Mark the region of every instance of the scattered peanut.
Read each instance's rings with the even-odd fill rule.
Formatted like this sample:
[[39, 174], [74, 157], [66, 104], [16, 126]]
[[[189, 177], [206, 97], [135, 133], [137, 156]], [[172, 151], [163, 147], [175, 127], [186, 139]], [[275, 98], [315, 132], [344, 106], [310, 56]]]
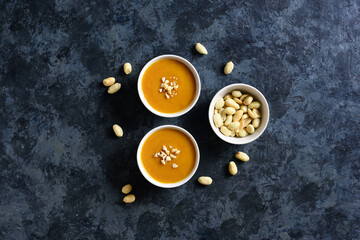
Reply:
[[231, 61], [227, 63], [224, 68], [224, 73], [227, 75], [231, 73], [233, 71], [234, 65], [232, 61]]
[[198, 182], [203, 185], [211, 185], [213, 180], [209, 177], [205, 176], [200, 177], [198, 178]]
[[124, 202], [130, 204], [128, 203], [133, 203], [135, 200], [135, 195], [131, 194], [126, 196], [123, 198], [123, 200]]
[[229, 173], [232, 175], [236, 175], [238, 171], [237, 167], [234, 161], [231, 161], [229, 164], [229, 168], [228, 166], [229, 170]]
[[127, 63], [124, 64], [123, 69], [126, 75], [130, 74], [132, 72], [132, 68], [131, 64], [127, 62]]
[[200, 43], [196, 43], [195, 47], [196, 49], [200, 54], [207, 55], [208, 53], [207, 49], [201, 44]]
[[112, 86], [115, 82], [115, 78], [113, 77], [109, 77], [103, 80], [103, 85], [108, 87]]
[[114, 84], [108, 88], [108, 92], [109, 94], [113, 94], [120, 90], [121, 86], [121, 85], [120, 83], [116, 83]]
[[129, 184], [128, 184], [124, 186], [123, 185], [122, 192], [122, 193], [127, 194], [131, 192], [132, 188], [133, 187]]
[[245, 153], [240, 151], [236, 153], [235, 156], [236, 158], [244, 162], [248, 161], [250, 159], [248, 155]]
[[115, 133], [117, 137], [122, 137], [123, 135], [123, 131], [121, 127], [119, 125], [115, 124], [113, 126], [113, 130]]

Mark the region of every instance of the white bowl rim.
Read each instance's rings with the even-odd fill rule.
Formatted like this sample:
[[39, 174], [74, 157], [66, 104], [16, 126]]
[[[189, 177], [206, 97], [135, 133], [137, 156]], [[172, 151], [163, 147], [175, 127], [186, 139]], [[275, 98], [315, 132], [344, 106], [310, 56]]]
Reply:
[[[156, 57], [147, 62], [142, 69], [139, 75], [137, 85], [139, 97], [146, 108], [153, 113], [161, 117], [172, 118], [181, 116], [185, 114], [193, 108], [197, 102], [199, 98], [201, 90], [201, 84], [200, 77], [195, 67], [186, 59], [177, 55], [169, 54], [165, 54]], [[195, 79], [196, 85], [196, 90], [195, 97], [193, 101], [188, 107], [183, 110], [179, 112], [173, 113], [165, 113], [155, 110], [147, 101], [143, 93], [141, 86], [142, 78], [145, 72], [150, 65], [155, 62], [162, 59], [172, 59], [180, 61], [188, 67], [192, 73]]]
[[[147, 180], [154, 185], [159, 187], [166, 188], [173, 188], [178, 187], [184, 184], [190, 180], [196, 172], [199, 165], [200, 159], [200, 151], [197, 143], [193, 136], [186, 130], [185, 129], [175, 125], [163, 125], [156, 127], [151, 130], [146, 134], [145, 135], [140, 142], [137, 151], [137, 164], [139, 168], [140, 171], [145, 178]], [[141, 150], [143, 146], [144, 143], [150, 135], [157, 131], [161, 129], [165, 129], [166, 128], [175, 129], [183, 133], [184, 133], [189, 137], [193, 144], [196, 152], [196, 156], [195, 165], [193, 169], [189, 175], [181, 181], [173, 183], [162, 183], [157, 181], [151, 177], [142, 164], [141, 159]]]
[[[262, 93], [259, 90], [252, 86], [247, 84], [241, 83], [235, 83], [226, 86], [221, 89], [215, 94], [210, 103], [208, 113], [209, 122], [212, 129], [217, 136], [224, 141], [231, 144], [240, 145], [246, 144], [254, 141], [258, 138], [260, 137], [267, 127], [270, 117], [270, 112], [268, 103], [266, 99]], [[249, 135], [243, 138], [239, 138], [227, 136], [223, 135], [218, 128], [216, 128], [213, 122], [213, 113], [212, 109], [213, 109], [218, 98], [221, 92], [225, 91], [226, 89], [230, 89], [234, 87], [239, 88], [243, 87], [251, 89], [259, 94], [263, 99], [256, 99], [259, 101], [263, 104], [266, 109], [267, 113], [268, 112], [266, 120], [262, 118], [261, 124], [265, 124], [264, 128], [260, 131], [258, 131], [251, 135]], [[248, 138], [248, 137], [252, 137], [253, 138]]]

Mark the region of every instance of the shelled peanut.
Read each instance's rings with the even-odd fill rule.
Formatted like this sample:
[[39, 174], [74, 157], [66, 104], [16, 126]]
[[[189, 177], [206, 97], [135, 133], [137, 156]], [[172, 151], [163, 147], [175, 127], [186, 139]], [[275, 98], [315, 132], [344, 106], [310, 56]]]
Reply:
[[123, 185], [122, 192], [123, 193], [127, 195], [123, 198], [123, 202], [127, 204], [133, 203], [135, 200], [135, 195], [133, 194], [128, 194], [132, 191], [132, 187], [131, 184], [128, 184], [124, 186]]
[[218, 99], [215, 105], [213, 120], [216, 127], [219, 128], [221, 133], [226, 136], [237, 137], [245, 137], [256, 132], [256, 129], [260, 126], [262, 114], [259, 110], [261, 106], [260, 102], [255, 100], [251, 94], [243, 94], [240, 90], [235, 90], [225, 96], [225, 97]]
[[121, 86], [121, 84], [120, 83], [116, 83], [116, 79], [113, 77], [109, 77], [103, 80], [103, 85], [107, 87], [108, 87], [108, 92], [109, 94], [113, 94], [120, 90]]

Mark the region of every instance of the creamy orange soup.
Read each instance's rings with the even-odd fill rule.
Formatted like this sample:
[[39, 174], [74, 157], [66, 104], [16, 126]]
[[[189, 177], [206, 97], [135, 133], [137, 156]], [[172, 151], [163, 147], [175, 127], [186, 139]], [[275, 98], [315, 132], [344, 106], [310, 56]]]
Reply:
[[[147, 101], [155, 110], [165, 113], [174, 113], [179, 112], [187, 108], [194, 100], [196, 93], [196, 84], [195, 79], [190, 69], [185, 65], [177, 60], [169, 59], [163, 59], [155, 62], [148, 67], [143, 76], [142, 81], [142, 90]], [[161, 91], [160, 89], [165, 90], [161, 86], [163, 77], [178, 86], [177, 90], [175, 89], [171, 92], [173, 96], [165, 96], [166, 91]]]
[[[190, 138], [179, 130], [167, 128], [169, 129], [160, 129], [149, 136], [143, 145], [141, 152], [141, 161], [145, 169], [154, 180], [164, 183], [173, 183], [178, 182], [186, 178], [191, 173], [194, 168], [196, 160], [196, 150]], [[169, 161], [164, 165], [161, 161], [162, 157], [154, 157], [154, 154], [160, 152], [164, 144], [171, 153], [170, 145], [172, 149], [176, 149], [180, 151], [178, 154], [172, 153], [176, 158]], [[176, 168], [172, 167], [174, 163], [178, 166]]]

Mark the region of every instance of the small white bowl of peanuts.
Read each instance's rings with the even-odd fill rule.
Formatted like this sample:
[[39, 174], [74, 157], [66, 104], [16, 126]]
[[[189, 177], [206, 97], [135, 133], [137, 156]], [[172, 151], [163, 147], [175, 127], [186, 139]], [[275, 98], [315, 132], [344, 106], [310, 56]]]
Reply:
[[215, 94], [210, 104], [208, 114], [211, 127], [216, 135], [225, 142], [238, 145], [250, 143], [260, 137], [268, 125], [269, 117], [269, 107], [267, 101], [263, 95], [258, 89], [246, 84], [237, 83], [235, 84], [229, 85], [223, 88]]

